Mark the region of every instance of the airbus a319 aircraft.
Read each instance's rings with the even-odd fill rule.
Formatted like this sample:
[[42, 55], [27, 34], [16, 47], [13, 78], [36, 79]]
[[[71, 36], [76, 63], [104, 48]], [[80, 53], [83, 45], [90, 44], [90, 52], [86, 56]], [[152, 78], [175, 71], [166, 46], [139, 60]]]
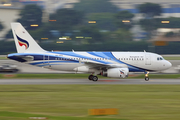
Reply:
[[59, 52], [47, 51], [41, 48], [31, 36], [24, 28], [20, 23], [11, 23], [12, 30], [14, 38], [17, 51], [17, 53], [9, 54], [8, 57], [10, 59], [36, 66], [41, 67], [47, 68], [55, 70], [66, 71], [70, 71], [79, 72], [90, 73], [88, 79], [93, 81], [97, 81], [98, 79], [97, 75], [100, 75], [115, 78], [123, 78], [128, 77], [129, 72], [144, 72], [145, 74], [145, 80], [147, 81], [149, 80], [148, 73], [151, 71], [159, 71], [167, 69], [171, 67], [172, 66], [170, 62], [166, 60], [161, 56], [157, 54], [148, 52], [92, 52], [81, 52], [73, 51], [63, 52]]

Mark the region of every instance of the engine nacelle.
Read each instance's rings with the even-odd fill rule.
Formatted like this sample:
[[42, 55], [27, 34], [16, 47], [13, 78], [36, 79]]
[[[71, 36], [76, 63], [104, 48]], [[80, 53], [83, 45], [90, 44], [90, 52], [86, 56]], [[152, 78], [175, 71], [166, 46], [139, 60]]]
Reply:
[[79, 66], [81, 67], [77, 67], [73, 69], [74, 71], [79, 72], [89, 72], [89, 67], [83, 66]]
[[123, 78], [128, 77], [129, 71], [129, 69], [127, 68], [111, 68], [109, 69], [105, 72], [103, 72], [103, 76], [115, 78]]
[[92, 69], [86, 66], [79, 66], [81, 67], [77, 67], [73, 69], [73, 70], [77, 72], [81, 72], [94, 73], [95, 72], [99, 73], [101, 72], [95, 69]]

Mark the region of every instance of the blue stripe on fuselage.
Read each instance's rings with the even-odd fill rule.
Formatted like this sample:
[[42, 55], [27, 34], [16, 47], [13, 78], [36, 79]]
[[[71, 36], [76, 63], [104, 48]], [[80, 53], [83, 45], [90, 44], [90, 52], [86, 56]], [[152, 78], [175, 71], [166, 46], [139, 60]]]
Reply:
[[49, 63], [49, 64], [54, 63], [80, 63], [77, 61], [41, 61], [43, 62], [38, 62], [28, 63], [32, 65], [44, 64]]
[[[19, 57], [16, 56], [34, 56], [34, 61], [37, 61], [45, 59], [42, 57], [45, 56], [46, 60], [48, 60], [47, 56], [49, 56], [49, 60], [56, 60], [56, 58], [65, 59], [66, 61], [66, 63], [71, 62], [71, 63], [74, 62], [79, 62], [79, 60], [70, 59], [72, 60], [70, 60], [63, 56], [57, 56], [59, 55], [69, 55], [67, 56], [82, 58], [88, 59], [92, 58], [87, 56], [76, 54], [78, 53], [70, 52], [46, 52], [48, 53], [59, 54], [56, 56], [54, 55], [35, 53], [18, 53], [10, 54], [9, 53], [8, 58], [18, 61], [22, 62], [26, 62], [25, 60]], [[128, 66], [130, 72], [143, 72], [147, 69], [140, 68], [126, 63], [121, 61], [114, 57], [112, 53], [110, 52], [86, 52], [88, 53], [87, 55], [89, 54], [95, 56], [103, 58], [109, 58], [107, 59], [111, 58], [111, 61], [114, 61], [118, 63], [125, 64]], [[91, 59], [91, 61], [95, 61], [103, 64], [112, 64], [111, 62], [107, 62], [102, 60], [99, 60]], [[33, 63], [29, 63], [32, 65], [36, 65], [44, 63], [42, 62], [35, 62]], [[51, 61], [51, 64], [52, 63], [56, 61]], [[56, 62], [60, 62], [61, 61], [57, 61]], [[49, 62], [50, 63], [50, 61], [47, 62]]]
[[101, 60], [90, 59], [93, 57], [83, 56], [85, 55], [80, 55], [76, 53], [72, 52], [52, 52], [54, 53], [64, 55], [68, 55], [69, 56], [81, 58], [85, 59], [89, 59], [89, 60], [98, 62], [104, 64], [111, 64], [111, 62], [108, 62]]

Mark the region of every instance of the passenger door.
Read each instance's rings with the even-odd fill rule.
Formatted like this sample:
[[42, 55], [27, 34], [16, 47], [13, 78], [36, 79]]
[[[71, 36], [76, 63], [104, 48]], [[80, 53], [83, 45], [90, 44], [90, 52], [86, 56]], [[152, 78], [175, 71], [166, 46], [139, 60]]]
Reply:
[[49, 65], [49, 55], [44, 55], [43, 58], [43, 64]]
[[151, 56], [147, 54], [145, 56], [145, 65], [151, 65]]

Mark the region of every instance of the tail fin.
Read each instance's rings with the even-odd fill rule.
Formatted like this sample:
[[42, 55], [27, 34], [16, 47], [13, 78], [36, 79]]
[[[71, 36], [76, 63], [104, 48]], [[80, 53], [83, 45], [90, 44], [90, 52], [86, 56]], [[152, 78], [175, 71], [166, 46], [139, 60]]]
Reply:
[[33, 52], [42, 52], [46, 50], [43, 50], [31, 36], [24, 28], [20, 23], [11, 23], [11, 26], [15, 42], [16, 48], [18, 53]]

